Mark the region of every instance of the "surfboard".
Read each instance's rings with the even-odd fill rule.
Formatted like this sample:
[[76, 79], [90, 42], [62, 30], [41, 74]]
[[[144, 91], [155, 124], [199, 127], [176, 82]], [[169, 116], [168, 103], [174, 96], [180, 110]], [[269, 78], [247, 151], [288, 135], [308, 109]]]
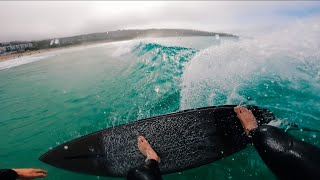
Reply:
[[[145, 158], [139, 151], [137, 147], [137, 135], [144, 135], [151, 145], [161, 158], [161, 162], [159, 166], [162, 174], [178, 172], [210, 163], [228, 156], [245, 148], [250, 141], [245, 135], [241, 124], [233, 110], [234, 105], [228, 105], [226, 106], [216, 106], [187, 110], [169, 114], [158, 116], [136, 121], [109, 128], [80, 137], [60, 145], [48, 151], [39, 158], [41, 161], [50, 165], [67, 170], [88, 174], [102, 176], [125, 177], [129, 169], [144, 163]], [[267, 123], [276, 118], [269, 110], [260, 108], [256, 106], [247, 106], [251, 109], [257, 120], [259, 125]]]

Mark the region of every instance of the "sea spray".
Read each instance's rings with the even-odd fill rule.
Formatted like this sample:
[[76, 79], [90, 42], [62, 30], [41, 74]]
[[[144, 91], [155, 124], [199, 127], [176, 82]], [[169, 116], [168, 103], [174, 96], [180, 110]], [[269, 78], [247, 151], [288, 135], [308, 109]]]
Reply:
[[201, 51], [186, 65], [182, 78], [182, 85], [180, 109], [186, 109], [211, 105], [234, 104], [253, 104], [262, 106], [281, 113], [277, 114], [279, 118], [290, 118], [291, 121], [309, 126], [320, 125], [319, 113], [320, 103], [320, 96], [319, 92], [320, 86], [319, 76], [320, 68], [320, 58], [319, 54], [320, 44], [320, 26], [315, 21], [302, 24], [299, 23], [288, 26], [285, 30], [279, 30], [267, 33], [263, 36], [259, 36], [254, 38], [245, 38], [238, 41], [232, 41], [224, 42], [219, 46], [214, 46]]

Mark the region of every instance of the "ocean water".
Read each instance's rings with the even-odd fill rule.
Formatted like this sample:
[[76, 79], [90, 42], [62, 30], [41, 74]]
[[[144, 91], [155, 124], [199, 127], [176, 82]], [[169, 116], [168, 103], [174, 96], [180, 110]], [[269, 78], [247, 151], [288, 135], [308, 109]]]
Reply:
[[[247, 104], [260, 106], [271, 110], [280, 122], [293, 123], [320, 131], [320, 26], [319, 21], [310, 20], [306, 22], [298, 22], [270, 31], [236, 39], [219, 37], [188, 37], [154, 38], [99, 44], [61, 50], [8, 61], [0, 63], [0, 168], [37, 167], [47, 169], [49, 173], [47, 179], [118, 179], [79, 174], [55, 168], [41, 162], [37, 159], [49, 149], [74, 138], [105, 128], [139, 119], [186, 109], [213, 105], [236, 104]], [[182, 172], [164, 175], [163, 179], [276, 179], [264, 164], [253, 147], [249, 146], [245, 150], [210, 164]], [[290, 131], [296, 137], [320, 146], [320, 132]]]

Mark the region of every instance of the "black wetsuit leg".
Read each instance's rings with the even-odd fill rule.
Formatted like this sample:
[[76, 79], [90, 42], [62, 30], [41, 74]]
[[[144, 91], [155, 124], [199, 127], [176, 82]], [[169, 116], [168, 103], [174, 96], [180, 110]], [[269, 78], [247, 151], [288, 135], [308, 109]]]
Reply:
[[130, 180], [162, 180], [161, 173], [160, 175], [159, 163], [155, 160], [151, 159], [149, 160], [148, 160], [143, 164], [135, 168], [130, 169], [127, 175], [127, 179]]
[[18, 178], [18, 175], [14, 170], [10, 169], [0, 169], [0, 179], [3, 180], [14, 180]]
[[320, 180], [320, 148], [302, 141], [296, 139], [291, 135], [286, 133], [282, 130], [275, 127], [266, 125], [263, 125], [251, 131], [249, 135], [253, 136], [252, 137], [253, 143], [259, 154], [265, 163], [271, 170], [279, 179], [305, 179], [303, 180], [311, 179]]

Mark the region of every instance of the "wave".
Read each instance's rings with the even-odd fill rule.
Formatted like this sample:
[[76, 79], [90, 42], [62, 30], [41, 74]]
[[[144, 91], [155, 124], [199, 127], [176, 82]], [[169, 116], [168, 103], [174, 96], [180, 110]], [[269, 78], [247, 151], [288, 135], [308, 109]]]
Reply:
[[[243, 38], [238, 41], [223, 42], [218, 46], [214, 46], [201, 51], [187, 64], [182, 76], [181, 109], [186, 109], [211, 105], [234, 104], [254, 104], [270, 108], [278, 112], [277, 107], [288, 109], [288, 113], [279, 113], [281, 118], [292, 118], [292, 121], [297, 121], [301, 123], [301, 116], [289, 113], [289, 109], [304, 111], [304, 114], [317, 114], [320, 107], [320, 96], [319, 92], [320, 86], [320, 28], [319, 21], [309, 21], [292, 24], [283, 29], [272, 32], [253, 38]], [[303, 123], [320, 125], [320, 119], [306, 119]]]
[[[194, 49], [176, 46], [166, 46], [154, 43], [144, 43], [140, 42], [131, 47], [131, 48], [128, 54], [128, 49], [125, 50], [126, 53], [122, 53], [116, 54], [121, 56], [121, 58], [126, 59], [132, 63], [121, 73], [123, 74], [117, 77], [117, 82], [121, 81], [122, 87], [118, 87], [115, 89], [123, 89], [121, 96], [130, 98], [126, 100], [126, 103], [135, 106], [131, 108], [136, 108], [139, 110], [132, 110], [132, 112], [139, 112], [133, 116], [127, 118], [130, 119], [139, 119], [172, 111], [176, 111], [179, 109], [181, 76], [183, 72], [184, 66], [198, 51]], [[116, 107], [125, 107], [121, 101], [114, 102]]]

